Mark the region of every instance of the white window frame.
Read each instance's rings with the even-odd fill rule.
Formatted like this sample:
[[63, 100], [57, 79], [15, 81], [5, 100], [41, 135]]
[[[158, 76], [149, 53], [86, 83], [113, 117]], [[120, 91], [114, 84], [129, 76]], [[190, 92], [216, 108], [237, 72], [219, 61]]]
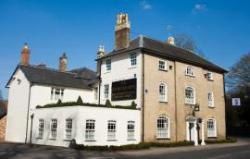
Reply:
[[157, 118], [156, 125], [156, 138], [159, 139], [166, 139], [170, 138], [170, 119], [168, 117], [164, 116], [160, 116]]
[[57, 137], [57, 133], [58, 123], [57, 119], [51, 119], [50, 130], [50, 139], [56, 139]]
[[193, 67], [188, 65], [187, 67], [186, 65], [185, 75], [190, 76], [194, 76]]
[[159, 60], [158, 65], [158, 69], [160, 70], [167, 71], [168, 69], [168, 62], [165, 60]]
[[109, 93], [110, 95], [109, 91], [110, 92], [109, 84], [105, 84], [104, 87], [104, 98], [107, 99], [109, 98]]
[[168, 98], [167, 95], [168, 97], [168, 89], [167, 84], [163, 83], [162, 82], [159, 86], [159, 101], [162, 102], [167, 102]]
[[208, 92], [208, 106], [210, 107], [214, 107], [214, 96], [213, 92]]
[[89, 120], [86, 120], [85, 131], [85, 141], [94, 141], [95, 139], [95, 120], [91, 119], [87, 119]]
[[51, 90], [51, 95], [50, 99], [53, 100], [57, 101], [60, 100], [58, 99], [63, 100], [64, 93], [64, 89], [62, 88], [52, 87]]
[[116, 126], [117, 128], [116, 121], [114, 120], [108, 120], [107, 129], [107, 140], [110, 141], [115, 141], [116, 139]]
[[[185, 93], [184, 91], [185, 95], [185, 104], [190, 104], [194, 105], [196, 101], [196, 93], [194, 88], [190, 86], [186, 86], [188, 87], [185, 87]], [[192, 95], [193, 93], [193, 98], [192, 96], [190, 97], [187, 96], [187, 91], [186, 93], [187, 89], [189, 89], [193, 91]]]
[[135, 67], [137, 64], [137, 54], [135, 53], [131, 53], [130, 56], [130, 65], [131, 67]]
[[72, 138], [72, 136], [73, 132], [72, 134], [73, 130], [73, 119], [71, 118], [67, 118], [65, 121], [65, 139], [67, 140], [71, 140]]
[[44, 134], [44, 131], [45, 123], [44, 119], [39, 119], [38, 132], [38, 137], [36, 138], [42, 139]]
[[[216, 120], [213, 118], [209, 118], [207, 121], [207, 137], [217, 137], [217, 127]], [[211, 123], [210, 122], [214, 123], [213, 124], [213, 128], [211, 127]]]
[[209, 80], [213, 80], [213, 73], [211, 72], [207, 72], [207, 79]]
[[135, 140], [135, 121], [128, 121], [127, 124], [127, 140]]
[[112, 68], [110, 67], [112, 67], [111, 64], [111, 62], [112, 64], [111, 59], [106, 59], [105, 63], [106, 65], [106, 72], [110, 72]]

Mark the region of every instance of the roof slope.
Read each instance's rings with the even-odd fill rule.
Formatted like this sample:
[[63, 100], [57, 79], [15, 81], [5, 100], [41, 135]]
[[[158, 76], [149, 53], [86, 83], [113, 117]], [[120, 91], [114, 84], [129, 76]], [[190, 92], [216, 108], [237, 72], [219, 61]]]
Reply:
[[[94, 71], [92, 71], [86, 68], [82, 70], [81, 71], [81, 76], [74, 72], [61, 72], [57, 70], [46, 67], [42, 67], [30, 65], [28, 66], [18, 65], [18, 69], [19, 67], [24, 73], [27, 79], [32, 83], [34, 83], [44, 85], [48, 85], [66, 87], [84, 89], [91, 89], [91, 85], [92, 83], [97, 81], [97, 75], [94, 74]], [[10, 83], [8, 82], [7, 86]], [[84, 77], [87, 76], [86, 78]]]
[[146, 37], [142, 36], [139, 36], [139, 37], [135, 39], [130, 42], [130, 46], [127, 48], [119, 50], [114, 50], [108, 54], [107, 54], [101, 58], [103, 58], [112, 56], [118, 54], [123, 53], [137, 49], [141, 49], [143, 53], [149, 53], [156, 56], [160, 56], [164, 58], [168, 58], [175, 61], [180, 61], [195, 65], [211, 70], [223, 73], [227, 72], [226, 70], [211, 62], [190, 51], [176, 46]]

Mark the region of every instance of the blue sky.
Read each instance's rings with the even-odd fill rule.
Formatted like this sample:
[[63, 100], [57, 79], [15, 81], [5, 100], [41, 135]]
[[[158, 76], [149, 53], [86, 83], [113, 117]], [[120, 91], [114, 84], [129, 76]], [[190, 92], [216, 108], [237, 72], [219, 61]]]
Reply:
[[4, 87], [6, 83], [20, 59], [20, 52], [24, 43], [27, 42], [31, 49], [31, 63], [34, 64], [44, 63], [51, 67], [58, 68], [58, 58], [63, 52], [67, 53], [69, 60], [69, 69], [84, 66], [95, 69], [95, 65], [96, 51], [99, 44], [104, 44], [107, 52], [112, 50], [114, 45], [114, 27], [116, 14], [120, 12], [125, 12], [129, 14], [129, 18], [131, 22], [132, 39], [141, 34], [160, 40], [165, 41], [169, 35], [184, 33], [191, 35], [196, 42], [198, 46], [205, 54], [206, 58], [227, 69], [231, 66], [244, 54], [250, 51], [250, 1], [246, 0], [237, 1], [235, 0], [184, 0], [109, 0], [103, 1], [91, 0], [87, 1], [61, 0], [45, 0], [41, 1], [31, 0], [0, 0], [0, 89], [6, 99], [7, 91]]

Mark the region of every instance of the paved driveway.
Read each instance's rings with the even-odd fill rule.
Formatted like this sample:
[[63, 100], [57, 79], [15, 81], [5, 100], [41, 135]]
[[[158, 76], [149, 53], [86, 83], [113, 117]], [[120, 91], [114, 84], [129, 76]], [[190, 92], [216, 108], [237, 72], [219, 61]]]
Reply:
[[188, 147], [166, 148], [152, 148], [148, 150], [134, 151], [125, 151], [109, 152], [105, 152], [97, 151], [99, 152], [89, 151], [80, 151], [72, 149], [59, 147], [43, 146], [38, 146], [36, 145], [32, 146], [21, 144], [0, 143], [0, 159], [80, 159], [84, 158], [93, 159], [104, 159], [127, 158], [158, 158], [183, 159], [242, 159], [246, 159], [250, 158], [250, 139], [240, 139], [238, 143], [230, 144], [220, 144], [203, 146], [193, 147], [195, 146]]

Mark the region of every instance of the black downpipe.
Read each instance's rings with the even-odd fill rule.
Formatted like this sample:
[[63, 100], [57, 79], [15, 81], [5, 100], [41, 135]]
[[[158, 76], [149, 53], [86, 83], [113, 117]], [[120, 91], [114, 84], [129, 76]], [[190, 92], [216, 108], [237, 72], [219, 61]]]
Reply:
[[177, 96], [176, 81], [176, 61], [174, 61], [174, 84], [175, 90], [174, 88], [175, 92], [175, 123], [176, 121], [175, 126], [176, 136], [174, 137], [177, 139], [175, 139], [177, 143], [178, 137], [177, 138], [178, 135], [178, 125], [177, 127], [178, 123], [178, 120], [177, 113], [178, 115], [177, 110]]
[[144, 85], [144, 80], [145, 82], [144, 75], [144, 55], [142, 52], [142, 78], [141, 76], [142, 80], [142, 103], [141, 101], [142, 105], [141, 103], [142, 118], [141, 121], [142, 119], [142, 124], [141, 128], [142, 127], [141, 142], [144, 142], [144, 137], [145, 129], [144, 131], [145, 125], [144, 125], [145, 123], [144, 118], [145, 114], [144, 103], [144, 88], [145, 90]]
[[100, 107], [100, 100], [101, 88], [101, 84], [102, 80], [101, 75], [101, 70], [102, 60], [100, 60], [100, 63], [98, 67], [99, 67], [99, 75], [98, 79], [99, 77], [99, 82], [98, 95], [98, 104]]

